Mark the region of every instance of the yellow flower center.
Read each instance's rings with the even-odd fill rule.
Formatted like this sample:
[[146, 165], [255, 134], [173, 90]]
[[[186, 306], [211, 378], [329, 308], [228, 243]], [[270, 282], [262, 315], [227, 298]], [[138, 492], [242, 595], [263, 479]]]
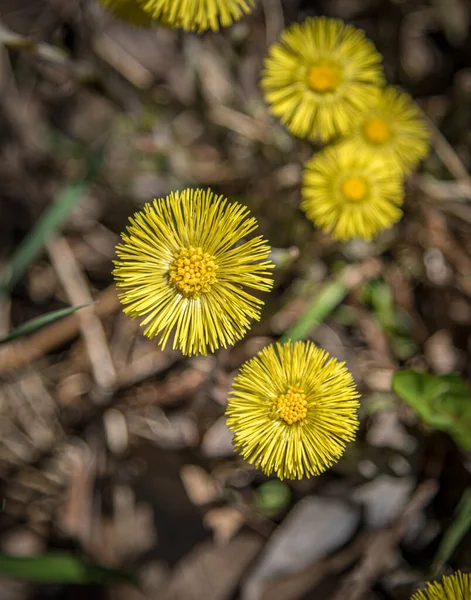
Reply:
[[367, 191], [367, 186], [365, 181], [362, 177], [356, 176], [351, 176], [346, 178], [342, 186], [342, 191], [345, 198], [351, 201], [358, 201], [362, 200], [365, 196]]
[[203, 293], [207, 293], [216, 280], [216, 276], [215, 272], [217, 268], [213, 257], [209, 254], [204, 252], [201, 248], [190, 247], [188, 248], [183, 248], [174, 255], [174, 260], [171, 265], [169, 271], [169, 278], [174, 287], [183, 295], [190, 298], [197, 298]]
[[291, 425], [306, 418], [307, 414], [307, 403], [303, 389], [293, 387], [289, 387], [287, 393], [277, 398], [276, 403], [277, 414], [282, 420]]
[[388, 123], [384, 118], [378, 117], [374, 117], [367, 120], [364, 125], [364, 134], [367, 139], [371, 142], [375, 144], [381, 144], [386, 142], [390, 139], [391, 135], [391, 131], [390, 127]]
[[338, 69], [330, 65], [321, 63], [310, 68], [307, 76], [308, 84], [315, 92], [327, 92], [336, 89], [340, 80]]

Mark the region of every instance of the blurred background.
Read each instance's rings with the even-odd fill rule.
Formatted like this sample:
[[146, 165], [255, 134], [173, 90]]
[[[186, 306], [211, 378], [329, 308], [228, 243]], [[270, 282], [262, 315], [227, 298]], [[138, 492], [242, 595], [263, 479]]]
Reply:
[[[113, 19], [93, 0], [0, 0], [0, 268], [9, 284], [0, 299], [0, 338], [26, 320], [67, 306], [98, 302], [0, 348], [0, 599], [227, 600], [406, 599], [429, 577], [439, 549], [438, 568], [469, 568], [471, 556], [469, 525], [453, 536], [464, 492], [471, 483], [469, 457], [446, 434], [421, 424], [414, 412], [390, 391], [394, 371], [406, 367], [438, 375], [455, 372], [470, 378], [471, 324], [471, 8], [467, 0], [260, 0], [254, 13], [228, 29], [199, 36], [159, 27], [147, 31]], [[412, 94], [430, 121], [434, 148], [420, 170], [408, 179], [404, 220], [372, 242], [338, 243], [313, 228], [299, 209], [301, 166], [313, 153], [311, 144], [291, 137], [267, 112], [258, 85], [263, 57], [284, 26], [310, 15], [336, 16], [364, 29], [383, 55], [387, 79]], [[114, 249], [130, 215], [146, 202], [187, 186], [207, 187], [249, 206], [260, 222], [260, 233], [270, 240], [277, 266], [275, 288], [267, 297], [262, 319], [238, 345], [208, 357], [183, 358], [179, 352], [157, 349], [121, 311], [111, 276]], [[234, 455], [223, 415], [231, 382], [241, 364], [270, 342], [291, 334], [294, 328], [348, 364], [362, 392], [361, 430], [339, 463], [320, 477], [291, 483], [269, 479]], [[39, 556], [14, 577], [4, 555]], [[64, 566], [56, 552], [79, 561]], [[20, 577], [32, 568], [39, 583]]]

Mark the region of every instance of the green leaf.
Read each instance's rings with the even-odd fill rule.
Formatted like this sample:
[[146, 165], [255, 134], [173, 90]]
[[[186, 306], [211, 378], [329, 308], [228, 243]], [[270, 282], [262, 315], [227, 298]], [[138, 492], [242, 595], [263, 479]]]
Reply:
[[78, 584], [108, 582], [125, 582], [137, 585], [137, 579], [132, 573], [122, 570], [106, 568], [75, 555], [64, 552], [51, 552], [46, 554], [34, 556], [12, 556], [0, 553], [0, 574], [19, 579], [37, 582]]
[[8, 294], [20, 280], [31, 263], [54, 233], [60, 228], [74, 207], [85, 194], [94, 178], [102, 159], [103, 151], [91, 155], [89, 160], [88, 171], [84, 178], [66, 186], [54, 203], [48, 207], [35, 227], [27, 234], [18, 247], [9, 263], [6, 267], [0, 285], [0, 294]]
[[468, 487], [463, 494], [455, 512], [455, 517], [453, 521], [446, 531], [439, 545], [433, 564], [432, 571], [436, 573], [441, 570], [443, 566], [449, 559], [455, 550], [469, 530], [471, 526], [471, 488]]
[[439, 395], [442, 389], [442, 382], [440, 378], [425, 373], [408, 370], [403, 370], [395, 373], [392, 384], [393, 391], [409, 404], [413, 407], [422, 404], [430, 402]]
[[457, 375], [452, 374], [437, 376], [419, 372], [405, 370], [397, 372], [394, 376], [392, 384], [393, 391], [405, 402], [415, 410], [423, 422], [439, 430], [445, 431], [452, 435], [456, 443], [466, 449], [471, 449], [471, 391], [465, 382]]
[[321, 323], [345, 298], [348, 292], [348, 287], [339, 281], [334, 281], [325, 285], [301, 317], [282, 337], [280, 341], [285, 342], [289, 340], [294, 341], [306, 339], [309, 336], [315, 325]]
[[374, 312], [379, 322], [385, 330], [393, 330], [395, 319], [395, 310], [393, 296], [390, 286], [385, 282], [380, 280], [376, 280], [369, 283], [369, 291], [370, 301]]
[[72, 313], [82, 308], [92, 304], [95, 302], [89, 302], [84, 304], [65, 308], [43, 314], [24, 323], [15, 328], [12, 332], [5, 337], [0, 339], [0, 344], [1, 344], [32, 333], [44, 325], [51, 323]]
[[256, 504], [259, 511], [261, 513], [269, 518], [274, 516], [287, 506], [291, 497], [291, 491], [287, 484], [277, 480], [272, 480], [260, 485], [256, 491]]

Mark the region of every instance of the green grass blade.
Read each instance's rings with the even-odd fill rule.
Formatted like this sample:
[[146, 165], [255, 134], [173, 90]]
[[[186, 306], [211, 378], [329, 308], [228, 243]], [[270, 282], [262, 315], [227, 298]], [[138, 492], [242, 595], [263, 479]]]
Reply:
[[43, 314], [24, 323], [15, 328], [12, 332], [5, 337], [0, 339], [0, 344], [11, 341], [15, 339], [32, 333], [44, 325], [51, 323], [72, 313], [82, 308], [93, 304], [93, 302], [89, 302], [84, 304], [65, 308]]
[[308, 337], [315, 325], [322, 322], [345, 298], [349, 290], [347, 286], [339, 281], [335, 281], [326, 284], [311, 304], [300, 318], [281, 338], [281, 342], [302, 340]]
[[90, 158], [87, 175], [82, 179], [71, 183], [64, 188], [55, 202], [47, 208], [37, 224], [24, 238], [16, 250], [11, 260], [7, 266], [0, 284], [0, 294], [8, 294], [20, 280], [31, 263], [42, 249], [44, 245], [61, 226], [80, 199], [84, 196], [96, 174], [102, 159], [103, 151], [99, 151]]
[[0, 574], [23, 580], [48, 583], [59, 583], [80, 584], [118, 581], [137, 584], [136, 578], [131, 573], [121, 570], [102, 567], [72, 554], [64, 552], [51, 552], [46, 554], [34, 556], [11, 556], [0, 553]]
[[438, 573], [451, 556], [471, 527], [471, 489], [469, 486], [464, 492], [458, 505], [456, 510], [455, 517], [453, 521], [446, 531], [440, 543], [434, 560], [432, 569], [434, 573]]

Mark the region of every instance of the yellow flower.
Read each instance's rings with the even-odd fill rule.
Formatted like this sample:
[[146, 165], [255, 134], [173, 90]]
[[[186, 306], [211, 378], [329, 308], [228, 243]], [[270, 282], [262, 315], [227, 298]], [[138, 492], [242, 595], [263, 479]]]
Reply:
[[279, 41], [272, 45], [265, 63], [261, 84], [272, 113], [279, 118], [293, 135], [326, 141], [338, 134], [346, 134], [361, 117], [361, 113], [374, 104], [384, 79], [381, 63], [381, 56], [362, 31], [335, 19], [321, 18], [307, 18], [302, 24], [295, 24], [283, 32]]
[[404, 194], [403, 183], [400, 173], [382, 159], [372, 159], [368, 153], [352, 153], [341, 147], [331, 147], [315, 155], [306, 163], [303, 178], [301, 207], [317, 227], [330, 234], [336, 239], [343, 241], [356, 237], [370, 240], [382, 229], [389, 228], [401, 218], [402, 212], [399, 207], [402, 203]]
[[230, 25], [252, 11], [256, 0], [139, 0], [144, 10], [155, 19], [175, 28], [181, 27], [187, 31], [195, 31], [218, 30], [221, 26], [225, 27]]
[[367, 109], [362, 116], [362, 120], [353, 129], [344, 143], [349, 153], [368, 152], [371, 158], [380, 157], [394, 165], [404, 173], [410, 172], [428, 153], [430, 134], [426, 124], [418, 108], [409, 95], [391, 86], [385, 88], [381, 93], [376, 104]]
[[107, 10], [116, 17], [137, 26], [148, 27], [153, 24], [153, 20], [149, 14], [143, 10], [143, 8], [139, 5], [138, 0], [100, 0]]
[[245, 363], [234, 382], [226, 411], [228, 428], [234, 433], [233, 444], [246, 460], [260, 468], [266, 474], [276, 473], [279, 478], [298, 479], [319, 474], [339, 459], [347, 442], [353, 440], [358, 426], [357, 410], [359, 397], [352, 377], [344, 364], [329, 356], [327, 352], [318, 348], [311, 342], [289, 342], [265, 347], [259, 354]]
[[411, 600], [469, 600], [471, 597], [471, 574], [462, 574], [459, 570], [451, 575], [443, 577], [441, 583], [436, 582], [427, 584], [425, 591], [417, 591], [411, 598]]
[[188, 355], [212, 352], [221, 346], [226, 347], [242, 338], [249, 328], [251, 320], [259, 320], [262, 301], [249, 293], [248, 288], [267, 291], [272, 287], [271, 271], [273, 264], [267, 260], [271, 249], [261, 236], [245, 241], [240, 241], [258, 227], [257, 221], [250, 216], [247, 208], [237, 203], [230, 203], [221, 196], [215, 198], [212, 191], [186, 189], [145, 205], [143, 210], [134, 214], [126, 233], [122, 234], [123, 242], [117, 248], [114, 274], [118, 287], [125, 290], [119, 297], [124, 306], [124, 312], [133, 318], [146, 316], [140, 325], [147, 325], [144, 334], [150, 338], [159, 337], [158, 343], [164, 348], [172, 332], [174, 336], [173, 346]]

